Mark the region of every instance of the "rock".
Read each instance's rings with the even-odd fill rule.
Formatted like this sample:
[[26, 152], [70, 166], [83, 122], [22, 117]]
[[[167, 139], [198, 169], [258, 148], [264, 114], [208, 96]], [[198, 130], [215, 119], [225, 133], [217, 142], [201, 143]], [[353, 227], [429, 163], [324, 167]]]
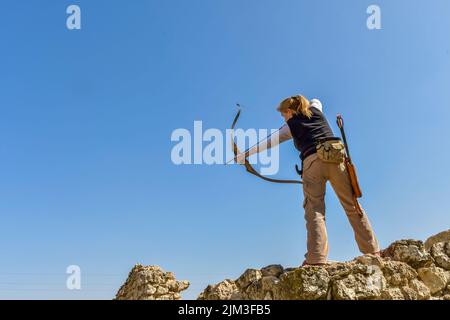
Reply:
[[448, 242], [440, 242], [433, 244], [430, 251], [433, 258], [434, 258], [435, 264], [444, 269], [450, 271], [450, 241]]
[[329, 286], [330, 276], [324, 267], [310, 266], [298, 268], [293, 271], [287, 272], [280, 276], [280, 290], [276, 298], [286, 300], [317, 300], [326, 299]]
[[258, 280], [252, 283], [243, 291], [241, 291], [242, 299], [245, 300], [264, 300], [264, 299], [268, 293], [264, 291], [263, 284], [261, 279], [258, 279]]
[[189, 287], [189, 281], [176, 281], [172, 272], [165, 272], [158, 266], [143, 266], [137, 263], [133, 268], [129, 274], [127, 280], [118, 291], [115, 298], [117, 300], [177, 300], [181, 299], [181, 295], [179, 293]]
[[384, 291], [383, 292], [380, 298], [383, 300], [405, 300], [405, 298], [401, 289], [399, 288], [390, 288]]
[[[339, 263], [334, 263], [324, 266], [309, 266], [294, 268], [287, 268], [278, 276], [276, 276], [282, 268], [269, 266], [261, 269], [259, 274], [258, 269], [247, 269], [234, 283], [240, 282], [241, 284], [230, 290], [233, 294], [222, 295], [226, 299], [259, 300], [315, 300], [319, 299], [350, 300], [384, 299], [395, 300], [425, 300], [431, 298], [430, 290], [418, 277], [418, 273], [409, 265], [403, 262], [386, 259], [371, 255], [364, 255], [349, 262]], [[213, 286], [209, 286], [199, 298], [209, 299], [221, 296], [211, 294]], [[270, 273], [269, 270], [278, 270]]]
[[166, 284], [166, 285], [171, 292], [180, 292], [187, 289], [189, 286], [189, 282], [185, 280], [184, 281], [168, 280]]
[[336, 280], [333, 282], [332, 291], [332, 297], [337, 300], [364, 300], [378, 298], [381, 294], [381, 289], [371, 285], [367, 285], [367, 279], [362, 274], [356, 273], [358, 274], [351, 274], [346, 277], [342, 279]]
[[334, 263], [326, 268], [330, 276], [331, 290], [328, 299], [341, 300], [361, 300], [376, 299], [380, 297], [386, 287], [386, 280], [382, 272], [383, 263], [382, 259], [375, 256], [367, 255], [359, 257], [348, 263]]
[[145, 290], [145, 294], [150, 296], [155, 294], [157, 292], [157, 288], [153, 287], [152, 285], [148, 285], [146, 289]]
[[199, 295], [198, 300], [231, 300], [232, 297], [237, 298], [237, 294], [239, 293], [238, 288], [236, 284], [233, 280], [227, 279], [215, 285], [210, 285]]
[[[239, 278], [243, 285], [237, 286], [231, 297], [231, 299], [256, 300], [314, 300], [321, 299], [344, 300], [361, 300], [376, 299], [399, 300], [424, 300], [432, 298], [430, 290], [418, 277], [418, 273], [410, 265], [399, 261], [385, 260], [376, 256], [367, 255], [355, 258], [352, 262], [336, 263], [324, 266], [310, 266], [295, 268], [286, 268], [279, 277], [270, 275], [260, 277], [256, 269], [249, 269]], [[212, 298], [211, 294], [205, 293], [201, 296]], [[205, 291], [210, 292], [212, 288], [208, 287]], [[230, 298], [227, 294], [226, 299]], [[252, 283], [249, 279], [253, 279]]]
[[[365, 255], [348, 262], [335, 262], [322, 266], [289, 267], [285, 268], [279, 265], [271, 265], [264, 267], [260, 270], [254, 269], [248, 269], [235, 281], [236, 287], [230, 290], [231, 295], [225, 295], [226, 298], [249, 300], [317, 300], [321, 299], [340, 300], [366, 300], [375, 299], [398, 300], [415, 300], [442, 299], [450, 294], [446, 287], [450, 277], [450, 272], [437, 267], [433, 264], [433, 257], [426, 251], [422, 242], [414, 240], [400, 240], [389, 246], [384, 252], [384, 258], [373, 255]], [[443, 253], [447, 254], [447, 246], [439, 244], [434, 247], [434, 256], [445, 258]], [[212, 290], [210, 285], [201, 296], [206, 299], [219, 296], [206, 293]], [[415, 268], [420, 269], [420, 274]]]
[[281, 288], [280, 283], [280, 279], [274, 276], [268, 276], [261, 278], [249, 285], [245, 291], [241, 295], [242, 300], [280, 300], [279, 294], [280, 295]]
[[421, 281], [417, 279], [418, 275], [416, 271], [409, 265], [405, 263], [397, 261], [386, 261], [383, 266], [383, 273], [386, 280], [386, 290], [381, 294], [381, 299], [391, 300], [421, 300], [428, 299], [430, 295], [429, 289]]
[[432, 264], [433, 262], [431, 255], [425, 249], [423, 242], [418, 240], [401, 240], [393, 243], [386, 249], [382, 251], [382, 256], [385, 257], [391, 258], [392, 260], [404, 262], [408, 264], [414, 268], [418, 268], [428, 266]]
[[425, 242], [424, 246], [427, 251], [430, 250], [433, 245], [440, 242], [450, 242], [450, 228], [449, 230], [441, 232], [428, 238]]
[[[323, 266], [285, 267], [275, 264], [258, 269], [246, 269], [244, 273], [235, 280], [226, 279], [214, 285], [209, 285], [198, 295], [198, 300], [363, 300], [383, 299], [388, 300], [450, 300], [450, 251], [449, 230], [428, 239], [425, 244], [417, 240], [400, 240], [393, 243], [386, 249], [382, 251], [382, 257], [371, 255], [364, 255], [347, 262], [332, 262]], [[136, 265], [130, 273], [127, 280], [117, 293], [116, 299], [164, 300], [169, 299], [177, 300], [181, 298], [180, 292], [189, 287], [189, 281], [177, 281], [173, 273], [163, 271], [160, 267]]]
[[437, 293], [446, 288], [448, 280], [446, 274], [444, 270], [438, 267], [432, 266], [433, 267], [421, 268], [418, 271], [419, 277], [422, 281], [430, 290], [431, 294]]
[[[230, 300], [245, 300], [241, 293], [242, 292], [236, 291], [234, 291], [231, 295]], [[208, 299], [204, 299], [202, 300], [206, 300]], [[199, 300], [201, 300], [200, 298]]]
[[426, 300], [430, 299], [431, 295], [431, 293], [429, 289], [424, 283], [417, 279], [412, 279], [409, 284], [409, 289], [410, 287], [411, 291], [409, 291], [409, 300]]
[[355, 262], [356, 261], [364, 265], [370, 265], [374, 266], [383, 267], [384, 263], [382, 258], [381, 257], [369, 254], [367, 255], [366, 255], [355, 258]]
[[280, 280], [278, 277], [274, 276], [266, 276], [261, 279], [261, 287], [264, 293], [264, 300], [273, 300], [278, 297], [279, 293], [280, 285]]
[[175, 276], [174, 276], [173, 272], [166, 272], [165, 274], [165, 278], [168, 280], [175, 280]]
[[261, 269], [261, 272], [263, 277], [270, 276], [278, 277], [284, 272], [284, 268], [280, 265], [274, 264], [275, 265], [270, 265], [265, 267]]
[[408, 286], [411, 280], [417, 278], [417, 272], [409, 265], [405, 263], [397, 261], [385, 261], [383, 268], [383, 273], [389, 287], [400, 287]]
[[165, 295], [169, 293], [169, 291], [166, 287], [160, 286], [159, 286], [156, 291], [156, 294], [161, 296]]
[[252, 269], [247, 269], [235, 282], [239, 289], [241, 290], [245, 290], [249, 285], [258, 280], [262, 277], [262, 273], [260, 270]]

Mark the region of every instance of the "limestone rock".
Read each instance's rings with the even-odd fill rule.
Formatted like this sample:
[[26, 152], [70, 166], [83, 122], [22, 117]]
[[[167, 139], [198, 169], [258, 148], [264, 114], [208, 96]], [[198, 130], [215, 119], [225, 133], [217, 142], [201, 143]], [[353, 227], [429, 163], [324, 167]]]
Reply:
[[187, 281], [176, 281], [172, 272], [165, 272], [158, 266], [143, 266], [138, 264], [133, 267], [125, 283], [118, 291], [115, 300], [179, 300], [181, 297], [180, 292], [188, 288], [190, 283]]
[[405, 300], [405, 298], [401, 289], [399, 288], [393, 287], [395, 288], [389, 288], [383, 292], [380, 298], [383, 300]]
[[386, 280], [380, 267], [376, 265], [363, 265], [355, 261], [352, 266], [349, 274], [342, 276], [333, 277], [334, 280], [332, 286], [332, 298], [338, 300], [364, 300], [381, 298], [380, 297], [383, 291], [386, 287]]
[[409, 265], [405, 263], [397, 261], [386, 261], [383, 268], [384, 277], [386, 278], [389, 287], [401, 287], [408, 286], [409, 282], [413, 279], [417, 278], [417, 272]]
[[[408, 300], [426, 300], [430, 299], [431, 295], [431, 293], [429, 289], [424, 283], [417, 279], [414, 279], [410, 281], [409, 286], [410, 290], [407, 295]], [[405, 294], [406, 296], [406, 291]]]
[[316, 300], [320, 299], [341, 300], [371, 300], [375, 299], [398, 300], [437, 300], [450, 299], [450, 270], [448, 270], [450, 243], [446, 240], [446, 233], [442, 233], [427, 242], [432, 243], [428, 250], [421, 240], [401, 240], [395, 242], [382, 252], [382, 257], [371, 255], [364, 255], [347, 262], [333, 262], [323, 266], [288, 267], [284, 268], [280, 265], [270, 265], [259, 269], [248, 269], [235, 281], [229, 280], [231, 285], [226, 294], [218, 295], [211, 294], [211, 289], [224, 283], [209, 287], [199, 296], [205, 299], [216, 298], [254, 300], [270, 299], [277, 300]]
[[426, 250], [430, 250], [432, 246], [436, 243], [443, 242], [450, 242], [450, 228], [449, 230], [441, 232], [437, 234], [430, 237], [426, 240], [424, 245]]
[[[227, 279], [214, 285], [208, 285], [198, 297], [199, 300], [322, 300], [372, 300], [376, 299], [395, 300], [450, 300], [450, 230], [431, 237], [425, 242], [414, 240], [398, 240], [382, 251], [382, 257], [371, 255], [364, 255], [347, 262], [331, 262], [325, 266], [284, 267], [280, 265], [272, 264], [260, 269], [246, 269], [244, 273], [235, 280]], [[177, 281], [172, 272], [164, 272], [160, 267], [136, 265], [130, 273], [127, 280], [117, 294], [116, 299], [139, 299], [146, 300], [181, 299], [180, 292], [189, 287], [189, 281]]]
[[433, 258], [434, 258], [435, 264], [444, 269], [450, 271], [450, 241], [446, 242], [440, 242], [433, 244], [430, 251]]
[[271, 276], [278, 277], [284, 272], [284, 268], [280, 265], [273, 264], [275, 265], [270, 265], [265, 267], [261, 269], [261, 272], [263, 277], [267, 276]]
[[433, 267], [421, 268], [418, 271], [419, 277], [422, 281], [430, 290], [432, 294], [439, 292], [445, 288], [446, 288], [448, 281], [447, 276], [444, 270], [438, 267], [432, 266]]
[[233, 280], [227, 279], [215, 285], [210, 285], [198, 296], [197, 300], [224, 300], [239, 299], [239, 293], [238, 288], [236, 284]]
[[326, 299], [329, 286], [330, 276], [324, 267], [306, 266], [285, 273], [280, 276], [280, 289], [276, 297], [276, 298], [286, 300], [313, 300]]
[[249, 285], [258, 280], [262, 277], [262, 273], [260, 270], [252, 269], [247, 269], [235, 282], [239, 289], [241, 290], [245, 290]]
[[[324, 266], [309, 266], [283, 269], [282, 273], [276, 276], [281, 269], [277, 267], [277, 272], [266, 272], [273, 269], [273, 265], [262, 268], [260, 273], [255, 269], [247, 269], [242, 276], [235, 281], [227, 280], [214, 286], [208, 286], [198, 299], [225, 299], [262, 300], [266, 299], [273, 300], [316, 300], [321, 299], [344, 300], [366, 300], [370, 299], [405, 300], [424, 300], [432, 298], [431, 293], [438, 293], [435, 289], [431, 290], [419, 277], [418, 272], [409, 265], [403, 262], [386, 259], [371, 255], [365, 255], [348, 262], [334, 263]], [[439, 274], [441, 280], [445, 278], [445, 273], [443, 269]], [[432, 273], [427, 283], [433, 283]], [[443, 280], [439, 285], [439, 292], [443, 287]], [[434, 265], [431, 269], [436, 272]]]
[[422, 241], [416, 240], [402, 240], [392, 243], [387, 249], [383, 250], [382, 254], [384, 257], [388, 257], [394, 260], [404, 262], [408, 264], [414, 268], [418, 268], [428, 266], [432, 264], [433, 262], [432, 258], [429, 252], [425, 250], [425, 247]]

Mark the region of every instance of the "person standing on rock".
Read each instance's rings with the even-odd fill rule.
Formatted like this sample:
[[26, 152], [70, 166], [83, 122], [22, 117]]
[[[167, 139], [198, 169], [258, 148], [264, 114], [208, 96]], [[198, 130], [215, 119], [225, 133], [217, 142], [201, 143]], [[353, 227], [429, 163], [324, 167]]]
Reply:
[[[302, 95], [296, 95], [283, 100], [277, 108], [286, 122], [275, 135], [245, 152], [236, 156], [236, 162], [241, 163], [251, 155], [273, 147], [292, 138], [295, 146], [300, 152], [300, 157], [302, 161], [302, 168], [301, 175], [303, 180], [304, 206], [307, 234], [307, 251], [303, 265], [322, 265], [327, 263], [328, 251], [328, 244], [325, 220], [325, 201], [326, 183], [329, 181], [345, 211], [351, 225], [360, 251], [364, 254], [374, 254], [379, 255], [379, 245], [366, 213], [354, 196], [352, 187], [343, 156], [343, 145], [339, 138], [335, 137], [331, 128], [322, 110], [322, 104], [317, 98], [310, 101]], [[325, 149], [332, 150], [330, 153], [320, 151]], [[319, 144], [328, 148], [317, 148]]]

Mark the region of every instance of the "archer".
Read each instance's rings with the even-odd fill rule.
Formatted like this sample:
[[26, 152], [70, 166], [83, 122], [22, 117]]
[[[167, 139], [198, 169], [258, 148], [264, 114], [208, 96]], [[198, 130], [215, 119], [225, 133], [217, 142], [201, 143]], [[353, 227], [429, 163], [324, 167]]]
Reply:
[[[325, 222], [325, 201], [326, 183], [329, 181], [346, 213], [353, 230], [360, 251], [364, 254], [372, 254], [379, 255], [379, 245], [366, 213], [357, 200], [361, 193], [356, 177], [356, 172], [350, 158], [343, 128], [342, 116], [338, 116], [338, 125], [344, 138], [344, 144], [339, 137], [335, 137], [331, 128], [322, 110], [322, 104], [316, 98], [310, 101], [302, 95], [298, 95], [287, 98], [280, 103], [277, 109], [281, 114], [286, 123], [277, 133], [276, 139], [266, 139], [264, 144], [254, 146], [241, 154], [232, 138], [235, 161], [246, 166], [247, 171], [268, 181], [280, 183], [302, 183], [304, 196], [303, 207], [305, 211], [305, 215], [307, 234], [307, 251], [303, 265], [322, 265], [327, 264], [328, 250], [328, 243]], [[294, 145], [299, 152], [303, 169], [298, 171], [304, 181], [271, 179], [260, 175], [249, 163], [247, 158], [251, 155], [291, 139], [293, 139]], [[235, 126], [240, 113], [239, 111], [233, 122], [231, 129]]]

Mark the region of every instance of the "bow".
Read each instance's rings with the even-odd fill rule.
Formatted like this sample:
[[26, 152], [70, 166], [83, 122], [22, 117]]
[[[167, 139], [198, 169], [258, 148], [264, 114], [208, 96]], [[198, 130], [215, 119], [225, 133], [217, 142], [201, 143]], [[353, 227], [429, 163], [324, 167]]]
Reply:
[[[303, 182], [302, 181], [294, 180], [281, 180], [269, 178], [262, 175], [255, 170], [251, 165], [246, 157], [244, 159], [244, 165], [246, 169], [246, 171], [266, 181], [272, 182], [275, 183], [298, 184], [302, 184]], [[239, 118], [241, 113], [241, 110], [239, 104], [238, 105], [239, 109], [233, 121], [231, 128], [231, 141], [235, 157], [237, 157], [240, 152], [235, 141], [234, 136], [234, 129]]]

